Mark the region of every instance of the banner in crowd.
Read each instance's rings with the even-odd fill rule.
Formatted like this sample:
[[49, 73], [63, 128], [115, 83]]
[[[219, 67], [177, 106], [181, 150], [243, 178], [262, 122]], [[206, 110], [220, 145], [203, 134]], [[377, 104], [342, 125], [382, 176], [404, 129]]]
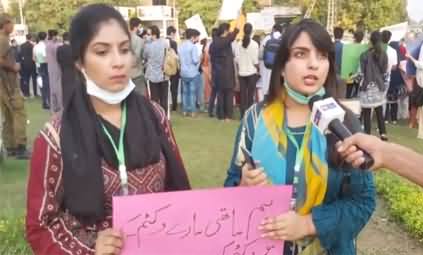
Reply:
[[125, 245], [121, 255], [156, 255], [160, 254], [173, 255], [211, 255], [256, 254], [279, 255], [283, 253], [283, 242], [263, 239], [258, 228], [263, 219], [276, 216], [289, 211], [292, 194], [292, 186], [274, 186], [268, 187], [228, 188], [222, 189], [189, 191], [113, 197], [113, 226], [124, 233]]
[[233, 20], [238, 18], [241, 14], [241, 10], [244, 0], [223, 0], [219, 15], [219, 20]]
[[199, 14], [197, 14], [193, 16], [185, 21], [185, 24], [187, 28], [190, 28], [198, 30], [200, 33], [200, 40], [206, 38], [208, 38], [208, 34], [203, 22]]
[[341, 78], [348, 81], [351, 76], [352, 75], [357, 73], [359, 67], [361, 54], [365, 52], [368, 48], [368, 44], [360, 44], [353, 43], [349, 44], [344, 44], [343, 47], [342, 55], [341, 74]]
[[380, 31], [388, 30], [389, 31], [392, 33], [391, 41], [399, 41], [404, 38], [405, 38], [406, 35], [408, 30], [408, 22], [404, 22], [402, 23], [401, 23], [385, 27], [381, 28]]
[[272, 30], [273, 26], [275, 23], [274, 16], [269, 14], [263, 14], [258, 12], [255, 12], [251, 13], [247, 13], [247, 22], [252, 24], [255, 31], [262, 31], [269, 32]]

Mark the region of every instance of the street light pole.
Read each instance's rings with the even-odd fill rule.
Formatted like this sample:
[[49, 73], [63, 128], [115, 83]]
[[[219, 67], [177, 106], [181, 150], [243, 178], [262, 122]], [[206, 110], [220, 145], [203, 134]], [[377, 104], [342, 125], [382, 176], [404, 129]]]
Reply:
[[18, 4], [20, 15], [20, 24], [24, 24], [25, 23], [23, 15], [23, 11], [22, 0], [18, 0]]

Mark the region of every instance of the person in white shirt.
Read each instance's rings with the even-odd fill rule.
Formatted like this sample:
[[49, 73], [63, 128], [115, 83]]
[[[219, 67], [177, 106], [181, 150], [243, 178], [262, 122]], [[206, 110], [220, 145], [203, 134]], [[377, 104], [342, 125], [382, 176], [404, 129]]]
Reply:
[[238, 73], [240, 86], [240, 106], [241, 118], [243, 117], [245, 112], [254, 102], [254, 97], [258, 76], [257, 76], [259, 65], [259, 48], [258, 43], [253, 40], [252, 41], [253, 27], [249, 22], [244, 25], [244, 37], [242, 41], [237, 43], [235, 50], [235, 61], [237, 65], [238, 69]]
[[387, 72], [389, 76], [391, 72], [391, 71], [396, 68], [397, 68], [398, 64], [398, 55], [396, 50], [389, 45], [390, 39], [391, 41], [392, 34], [390, 31], [386, 30], [381, 32], [383, 33], [381, 34], [382, 38], [382, 42], [386, 47], [386, 51], [388, 58], [388, 63]]
[[[391, 41], [392, 34], [389, 30], [385, 30], [381, 32], [382, 39], [382, 43], [385, 45], [388, 58], [387, 76], [388, 76], [387, 84], [390, 84], [391, 78], [391, 73], [398, 68], [399, 60], [398, 54], [396, 50], [392, 47], [389, 45], [390, 39]], [[388, 123], [387, 119], [388, 120], [393, 117], [392, 115], [389, 119], [388, 117], [393, 114], [391, 114], [393, 105], [398, 102], [389, 101], [390, 97], [388, 94], [389, 90], [387, 90], [387, 102], [384, 106], [385, 118], [385, 123]]]
[[41, 32], [38, 34], [38, 38], [39, 42], [34, 46], [33, 53], [34, 61], [36, 64], [37, 69], [37, 73], [41, 76], [42, 82], [41, 95], [42, 93], [42, 107], [47, 110], [50, 109], [50, 89], [49, 82], [48, 67], [46, 57], [46, 45], [45, 40], [47, 36], [46, 32]]
[[267, 42], [272, 38], [279, 39], [280, 37], [281, 39], [283, 27], [279, 24], [275, 24], [272, 29], [272, 33], [266, 36], [261, 43], [260, 52], [259, 50], [260, 70], [260, 74], [262, 81], [262, 87], [258, 92], [260, 97], [264, 98], [265, 95], [267, 95], [269, 89], [271, 73], [271, 69], [266, 68], [264, 65], [263, 58], [264, 50]]

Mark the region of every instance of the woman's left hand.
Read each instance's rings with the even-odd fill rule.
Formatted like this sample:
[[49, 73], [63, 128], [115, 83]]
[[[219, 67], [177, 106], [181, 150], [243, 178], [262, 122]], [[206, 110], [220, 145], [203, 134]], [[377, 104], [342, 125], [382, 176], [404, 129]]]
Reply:
[[275, 240], [294, 241], [300, 240], [307, 236], [311, 236], [316, 234], [316, 230], [313, 222], [311, 214], [303, 216], [299, 215], [293, 211], [288, 212], [273, 218], [268, 218], [263, 221], [259, 228], [263, 233], [262, 237], [271, 239]]

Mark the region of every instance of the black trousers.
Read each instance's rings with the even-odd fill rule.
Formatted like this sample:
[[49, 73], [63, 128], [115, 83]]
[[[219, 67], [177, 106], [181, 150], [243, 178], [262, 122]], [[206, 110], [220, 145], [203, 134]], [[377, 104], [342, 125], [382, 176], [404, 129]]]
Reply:
[[215, 109], [216, 99], [218, 95], [218, 91], [216, 87], [214, 86], [212, 86], [211, 92], [209, 100], [208, 111], [208, 113], [210, 117], [214, 116], [215, 112]]
[[229, 88], [227, 89], [220, 89], [218, 93], [218, 106], [217, 113], [218, 119], [222, 120], [227, 119], [232, 119], [233, 117], [233, 99], [234, 95], [233, 88]]
[[257, 77], [256, 75], [252, 75], [250, 76], [239, 76], [240, 90], [240, 107], [241, 119], [243, 118], [245, 111], [249, 109], [251, 105], [253, 105], [254, 101], [254, 97], [256, 88]]
[[385, 120], [388, 121], [397, 121], [398, 111], [398, 103], [389, 103], [386, 105]]
[[42, 76], [42, 81], [43, 85], [41, 90], [43, 106], [44, 109], [49, 109], [50, 107], [50, 91], [48, 71], [48, 67], [47, 63], [42, 63], [40, 66], [39, 71], [41, 78]]
[[170, 87], [172, 99], [172, 111], [176, 111], [177, 110], [178, 100], [178, 94], [179, 82], [180, 78], [179, 74], [177, 74], [175, 75], [170, 77], [170, 83], [171, 83]]
[[21, 73], [21, 88], [22, 92], [25, 97], [29, 97], [30, 95], [30, 81], [32, 77], [32, 81], [33, 91], [34, 96], [37, 96], [37, 74], [35, 68], [33, 70], [29, 70], [23, 69]]
[[354, 84], [347, 85], [346, 92], [346, 98], [348, 99], [357, 97], [358, 93], [359, 84], [357, 83], [352, 83]]
[[[386, 134], [386, 129], [384, 121], [383, 111], [383, 107], [381, 106], [375, 108], [376, 118], [377, 116], [377, 122], [379, 130], [380, 135], [385, 134]], [[362, 118], [364, 123], [364, 127], [365, 131], [367, 134], [371, 134], [371, 113], [372, 109], [370, 108], [363, 108], [362, 111]]]
[[168, 81], [165, 81], [157, 83], [149, 82], [150, 85], [151, 99], [161, 105], [161, 107], [166, 111], [164, 112], [168, 113], [168, 93], [169, 85]]

